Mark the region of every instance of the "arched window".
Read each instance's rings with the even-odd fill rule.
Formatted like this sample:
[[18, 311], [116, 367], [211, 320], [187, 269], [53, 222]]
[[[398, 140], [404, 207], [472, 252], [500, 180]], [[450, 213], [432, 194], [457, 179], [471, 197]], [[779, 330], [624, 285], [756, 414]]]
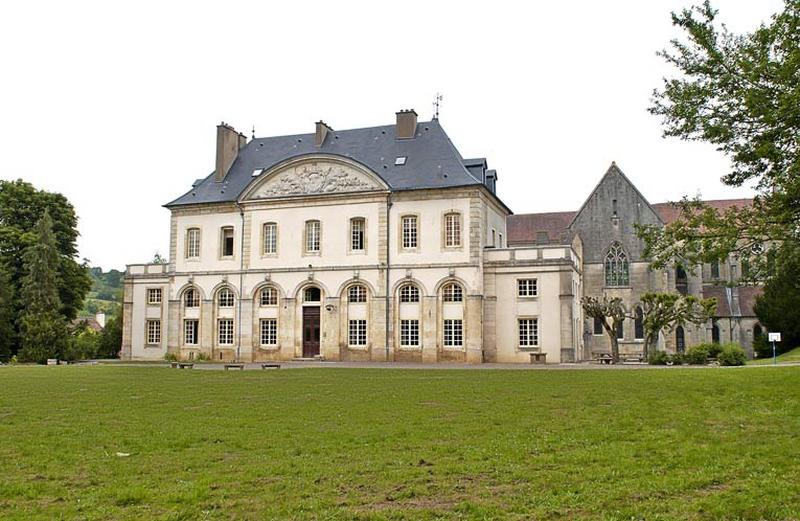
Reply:
[[321, 298], [321, 291], [318, 287], [314, 286], [308, 286], [304, 291], [304, 299], [303, 297], [304, 302], [320, 302]]
[[688, 279], [687, 274], [685, 270], [682, 266], [678, 265], [675, 270], [676, 288], [679, 293], [686, 295], [688, 291]]
[[643, 311], [641, 307], [637, 307], [635, 311], [634, 336], [636, 340], [643, 340], [644, 336]]
[[406, 284], [400, 288], [400, 303], [415, 303], [420, 301], [420, 297], [419, 290], [415, 285], [411, 284]]
[[190, 288], [185, 292], [184, 297], [184, 303], [186, 308], [195, 308], [200, 306], [200, 300], [199, 293], [195, 288]]
[[218, 293], [218, 303], [220, 308], [232, 308], [234, 305], [234, 293], [228, 288], [222, 288]]
[[444, 302], [463, 302], [463, 291], [462, 287], [458, 284], [454, 283], [449, 283], [444, 286], [443, 291], [443, 298]]
[[682, 326], [678, 326], [675, 331], [676, 339], [675, 337], [676, 343], [676, 351], [679, 353], [684, 353], [685, 349], [685, 335], [684, 330]]
[[763, 330], [760, 324], [756, 324], [753, 329], [753, 340], [756, 341], [757, 339], [763, 335]]
[[719, 325], [715, 322], [713, 322], [712, 327], [712, 342], [715, 343], [720, 343], [720, 332]]
[[615, 241], [610, 247], [605, 258], [605, 282], [606, 286], [627, 286], [629, 283], [629, 265], [627, 256], [620, 243]]
[[367, 294], [366, 289], [363, 285], [356, 284], [349, 287], [348, 292], [348, 303], [365, 303]]
[[277, 291], [274, 287], [268, 286], [263, 288], [260, 292], [260, 306], [264, 307], [267, 306], [277, 306], [278, 295]]

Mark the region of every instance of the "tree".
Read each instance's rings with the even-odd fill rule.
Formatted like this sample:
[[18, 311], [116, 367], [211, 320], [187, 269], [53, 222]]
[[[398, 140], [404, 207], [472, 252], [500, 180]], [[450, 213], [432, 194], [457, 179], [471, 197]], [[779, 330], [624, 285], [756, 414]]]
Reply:
[[103, 330], [100, 335], [97, 350], [97, 357], [102, 358], [118, 358], [122, 344], [122, 306], [120, 306], [116, 315], [109, 317]]
[[610, 299], [605, 296], [601, 299], [594, 297], [588, 296], [582, 298], [582, 306], [587, 317], [600, 320], [604, 329], [610, 340], [612, 360], [615, 365], [620, 362], [617, 332], [628, 315], [621, 298], [615, 297]]
[[[800, 247], [793, 244], [783, 249], [775, 264], [775, 274], [765, 284], [763, 294], [757, 298], [754, 308], [759, 320], [768, 330], [782, 333], [782, 341], [776, 346], [781, 352], [800, 346]], [[768, 350], [771, 355], [771, 345]]]
[[13, 316], [12, 311], [13, 295], [12, 293], [13, 289], [6, 271], [4, 267], [0, 263], [0, 361], [6, 361], [11, 355], [11, 351], [14, 340]]
[[691, 265], [725, 258], [733, 254], [745, 260], [750, 267], [751, 279], [764, 278], [768, 273], [769, 260], [786, 242], [800, 242], [800, 133], [800, 10], [800, 0], [785, 0], [785, 8], [752, 32], [739, 35], [730, 32], [717, 22], [717, 12], [707, 0], [703, 5], [672, 14], [673, 24], [685, 32], [686, 40], [673, 39], [671, 49], [658, 53], [680, 73], [677, 78], [665, 79], [662, 89], [655, 91], [650, 112], [663, 118], [665, 136], [712, 143], [731, 160], [732, 170], [722, 178], [723, 183], [732, 186], [754, 183], [757, 193], [752, 206], [719, 213], [697, 200], [686, 199], [676, 204], [681, 208], [682, 218], [664, 227], [643, 227], [638, 230], [646, 245], [645, 254], [651, 257], [654, 268], [663, 268], [680, 259]]
[[678, 293], [646, 293], [641, 297], [642, 313], [642, 321], [644, 332], [644, 339], [643, 354], [647, 359], [651, 355], [651, 347], [657, 343], [660, 333], [665, 330], [671, 330], [688, 322], [696, 324], [704, 323], [712, 317], [716, 306], [716, 299], [712, 298], [706, 299], [700, 299], [691, 295], [685, 296]]
[[68, 332], [65, 318], [60, 311], [62, 306], [59, 294], [59, 262], [60, 258], [53, 229], [53, 222], [47, 210], [35, 226], [35, 242], [24, 251], [23, 262], [26, 274], [22, 282], [21, 294], [25, 307], [20, 319], [21, 347], [19, 354], [19, 360], [43, 363], [49, 358], [58, 358], [63, 354], [68, 341]]

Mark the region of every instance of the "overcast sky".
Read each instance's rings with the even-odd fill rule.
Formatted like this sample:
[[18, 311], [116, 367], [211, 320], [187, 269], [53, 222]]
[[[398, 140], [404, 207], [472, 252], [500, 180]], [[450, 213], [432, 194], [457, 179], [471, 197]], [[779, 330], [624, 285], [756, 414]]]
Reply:
[[[670, 22], [670, 12], [691, 4], [687, 1], [418, 2], [407, 0], [393, 2], [108, 2], [4, 2], [0, 10], [0, 178], [27, 180], [42, 189], [61, 192], [74, 204], [80, 219], [80, 255], [107, 269], [150, 260], [155, 252], [168, 253], [169, 215], [162, 205], [188, 190], [193, 180], [208, 175], [214, 168], [215, 127], [222, 119], [249, 136], [252, 126], [260, 137], [313, 131], [313, 123], [322, 118], [336, 130], [394, 123], [395, 110], [415, 107], [422, 120], [430, 120], [435, 92], [444, 93], [440, 121], [464, 157], [485, 157], [499, 175], [498, 194], [515, 213], [577, 210], [613, 159], [652, 203], [700, 193], [706, 198], [749, 197], [751, 190], [725, 188], [718, 180], [728, 167], [726, 159], [708, 145], [661, 138], [660, 121], [646, 112], [651, 94], [670, 69], [654, 54], [679, 33]], [[715, 0], [723, 19], [733, 31], [749, 31], [782, 7], [779, 0]]]

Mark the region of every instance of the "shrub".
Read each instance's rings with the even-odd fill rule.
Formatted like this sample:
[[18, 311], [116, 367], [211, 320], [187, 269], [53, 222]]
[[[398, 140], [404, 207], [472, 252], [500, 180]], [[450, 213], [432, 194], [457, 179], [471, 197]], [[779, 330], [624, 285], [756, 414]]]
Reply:
[[682, 365], [686, 363], [685, 355], [682, 353], [675, 353], [670, 356], [670, 362], [674, 365]]
[[178, 357], [177, 357], [176, 353], [166, 353], [164, 356], [164, 360], [167, 361], [174, 362], [178, 361]]
[[756, 337], [753, 342], [753, 348], [758, 358], [771, 358], [773, 355], [773, 351], [772, 344], [768, 340], [768, 335], [765, 333]]
[[703, 344], [698, 344], [700, 345], [693, 346], [687, 350], [685, 358], [688, 363], [694, 365], [704, 365], [708, 363], [709, 353], [707, 345]]
[[740, 366], [745, 364], [747, 360], [746, 354], [743, 348], [737, 344], [733, 343], [729, 343], [722, 346], [719, 353], [718, 358], [720, 365], [725, 366]]
[[647, 362], [651, 365], [666, 365], [669, 359], [669, 355], [664, 351], [657, 350], [650, 354]]
[[208, 361], [210, 360], [210, 356], [205, 353], [201, 352], [197, 355], [196, 360], [199, 361]]

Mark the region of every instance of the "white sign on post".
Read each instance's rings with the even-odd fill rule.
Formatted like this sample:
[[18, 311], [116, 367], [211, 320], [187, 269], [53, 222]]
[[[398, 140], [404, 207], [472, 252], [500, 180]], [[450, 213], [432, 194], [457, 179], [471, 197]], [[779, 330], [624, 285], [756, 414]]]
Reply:
[[777, 332], [772, 332], [768, 333], [768, 340], [771, 342], [780, 342], [781, 340], [781, 333]]

